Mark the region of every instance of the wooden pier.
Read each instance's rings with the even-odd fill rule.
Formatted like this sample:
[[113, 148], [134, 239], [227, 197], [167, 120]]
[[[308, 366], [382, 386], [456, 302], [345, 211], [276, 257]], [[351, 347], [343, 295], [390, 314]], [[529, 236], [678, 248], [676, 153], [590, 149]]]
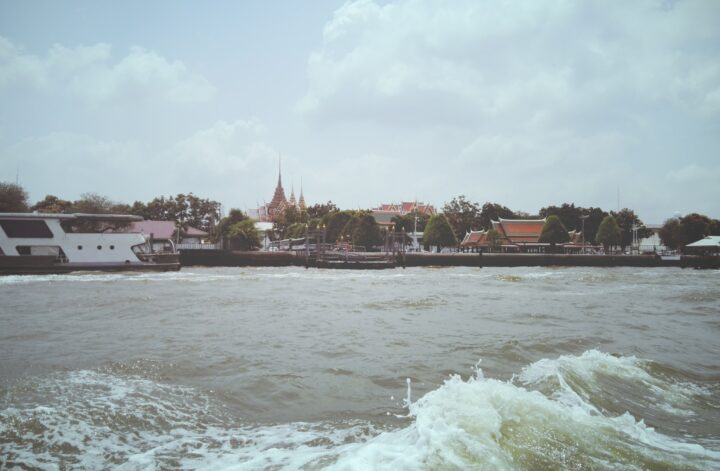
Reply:
[[329, 268], [334, 269], [385, 269], [394, 268], [400, 264], [404, 269], [404, 234], [392, 233], [387, 233], [383, 252], [369, 252], [362, 247], [349, 243], [325, 243], [325, 230], [308, 230], [305, 239], [305, 267]]

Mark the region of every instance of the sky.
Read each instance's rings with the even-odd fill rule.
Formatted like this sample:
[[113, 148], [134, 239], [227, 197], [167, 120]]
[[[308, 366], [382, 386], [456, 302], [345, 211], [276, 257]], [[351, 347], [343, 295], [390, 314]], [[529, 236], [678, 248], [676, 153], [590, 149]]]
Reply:
[[489, 200], [532, 215], [545, 206], [567, 202], [606, 209], [633, 208], [645, 223], [661, 223], [672, 215], [699, 212], [720, 219], [720, 2], [713, 0], [562, 1], [410, 0], [384, 1], [243, 1], [184, 2], [0, 1], [0, 181], [15, 182], [17, 178], [34, 203], [49, 193], [69, 200], [91, 191], [125, 203], [188, 192], [222, 202], [224, 208], [248, 209], [271, 200], [277, 179], [280, 155], [285, 193], [302, 188], [308, 205], [331, 200], [342, 208], [371, 208], [383, 203], [419, 200], [441, 207], [458, 194], [481, 204]]

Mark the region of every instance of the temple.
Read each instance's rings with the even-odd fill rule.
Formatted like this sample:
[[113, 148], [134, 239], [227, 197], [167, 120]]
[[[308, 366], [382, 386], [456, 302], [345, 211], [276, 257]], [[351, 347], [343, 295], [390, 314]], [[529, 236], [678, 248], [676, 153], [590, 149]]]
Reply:
[[248, 212], [262, 222], [273, 222], [290, 207], [294, 207], [301, 211], [306, 211], [306, 205], [301, 182], [300, 197], [296, 200], [293, 186], [291, 189], [290, 199], [286, 198], [285, 192], [282, 183], [281, 164], [279, 164], [278, 179], [271, 202]]
[[[539, 253], [545, 253], [552, 244], [539, 242], [539, 239], [546, 221], [546, 218], [540, 219], [517, 220], [500, 218], [496, 221], [492, 220], [492, 229], [487, 230], [471, 231], [465, 235], [460, 245], [464, 250], [481, 251]], [[557, 245], [565, 252], [575, 252], [583, 249], [580, 243], [582, 235], [580, 231], [573, 230], [568, 232], [569, 242]]]
[[411, 213], [425, 214], [430, 216], [436, 214], [435, 208], [431, 205], [416, 201], [414, 202], [404, 202], [397, 204], [393, 203], [387, 204], [382, 204], [377, 208], [372, 208], [372, 214], [378, 224], [382, 227], [386, 227], [392, 225], [392, 218], [396, 216], [404, 216]]

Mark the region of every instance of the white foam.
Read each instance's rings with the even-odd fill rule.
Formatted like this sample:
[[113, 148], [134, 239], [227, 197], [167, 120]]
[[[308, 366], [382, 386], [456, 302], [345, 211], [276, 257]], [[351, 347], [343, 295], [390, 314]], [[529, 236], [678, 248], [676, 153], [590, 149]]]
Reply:
[[[616, 356], [590, 349], [579, 356], [570, 355], [562, 356], [556, 359], [542, 359], [524, 368], [517, 378], [524, 386], [541, 386], [555, 380], [558, 384], [553, 393], [554, 398], [569, 405], [585, 405], [595, 410], [588, 401], [590, 395], [604, 395], [603, 387], [599, 380], [600, 376], [613, 378], [620, 381], [631, 382], [635, 390], [643, 394], [648, 403], [658, 403], [663, 410], [681, 416], [694, 415], [689, 409], [696, 396], [708, 396], [712, 394], [709, 390], [698, 385], [686, 382], [674, 381], [652, 375], [647, 369], [648, 363], [633, 356]], [[576, 390], [567, 384], [568, 378], [579, 379], [584, 389], [585, 396], [581, 397]]]
[[[609, 416], [585, 406], [581, 397], [570, 400], [549, 396], [506, 381], [485, 378], [478, 362], [475, 376], [465, 381], [453, 375], [445, 383], [413, 403], [409, 381], [407, 402], [409, 409], [406, 425], [385, 432], [364, 421], [351, 421], [265, 425], [242, 424], [208, 396], [192, 388], [93, 371], [63, 373], [24, 384], [6, 394], [9, 407], [0, 412], [0, 456], [12, 464], [47, 469], [63, 467], [137, 469], [181, 468], [186, 469], [335, 469], [339, 470], [494, 469], [598, 468], [603, 469], [690, 468], [711, 470], [720, 459], [720, 452], [658, 433], [630, 414]], [[618, 358], [592, 351], [580, 356], [538, 362], [524, 369], [521, 379], [532, 385], [563, 372], [567, 365], [588, 364], [621, 372], [643, 379], [649, 374], [639, 367], [640, 361], [633, 358]]]

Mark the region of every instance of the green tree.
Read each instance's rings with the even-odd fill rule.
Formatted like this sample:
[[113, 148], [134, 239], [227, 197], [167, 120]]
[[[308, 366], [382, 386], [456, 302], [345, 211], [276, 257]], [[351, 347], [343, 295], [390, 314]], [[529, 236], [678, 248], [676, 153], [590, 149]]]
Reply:
[[44, 199], [35, 203], [30, 209], [41, 213], [71, 213], [73, 202], [61, 199], [53, 195], [46, 195]]
[[28, 195], [24, 188], [16, 184], [4, 182], [0, 182], [0, 212], [24, 212], [28, 211]]
[[668, 248], [672, 250], [677, 250], [685, 245], [685, 233], [682, 225], [679, 219], [675, 218], [672, 218], [665, 221], [659, 232], [659, 236], [662, 243]]
[[298, 222], [288, 226], [285, 236], [287, 238], [300, 238], [305, 236], [307, 229], [307, 224]]
[[212, 239], [216, 242], [220, 241], [224, 237], [229, 236], [230, 229], [234, 224], [250, 219], [241, 210], [233, 208], [229, 212], [228, 216], [220, 220], [211, 233]]
[[353, 213], [350, 211], [342, 211], [338, 212], [330, 213], [327, 215], [326, 230], [326, 241], [330, 243], [336, 242], [341, 235], [343, 235], [343, 230], [348, 222], [353, 217]]
[[569, 235], [567, 230], [560, 218], [556, 215], [549, 215], [547, 218], [542, 230], [539, 240], [542, 243], [550, 243], [552, 252], [555, 251], [556, 244], [564, 243], [569, 241]]
[[211, 233], [219, 219], [220, 203], [209, 199], [201, 198], [191, 193], [186, 195], [181, 193], [175, 196], [157, 197], [146, 204], [136, 202], [128, 208], [129, 212], [150, 220], [173, 221], [180, 222], [184, 227], [191, 226]]
[[[423, 232], [428, 220], [430, 219], [430, 215], [413, 211], [402, 216], [394, 216], [391, 220], [395, 225], [395, 231], [401, 231], [403, 230], [408, 233], [413, 232], [416, 226], [418, 232]], [[417, 227], [415, 219], [417, 216]]]
[[606, 253], [608, 253], [610, 246], [615, 246], [620, 244], [621, 238], [621, 232], [615, 219], [612, 215], [608, 215], [602, 221], [598, 229], [596, 237], [597, 242], [603, 245]]
[[480, 208], [478, 204], [473, 202], [468, 201], [464, 195], [460, 195], [444, 205], [443, 210], [444, 215], [456, 234], [463, 236], [472, 229], [479, 229], [481, 224], [480, 221]]
[[[551, 215], [557, 215], [568, 230], [573, 230], [582, 231], [584, 226], [585, 236], [585, 241], [595, 243], [595, 235], [601, 222], [608, 213], [599, 208], [592, 207], [586, 208], [574, 205], [574, 203], [564, 203], [560, 206], [553, 206], [543, 207], [539, 212], [540, 217], [547, 217]], [[583, 225], [582, 216], [587, 216]]]
[[634, 211], [627, 208], [624, 208], [618, 212], [611, 212], [610, 214], [614, 217], [621, 232], [621, 239], [619, 244], [623, 250], [632, 243], [633, 235], [633, 225], [639, 226], [638, 233], [638, 240], [649, 236], [653, 233], [645, 227], [643, 223], [634, 212]]
[[490, 229], [492, 228], [492, 220], [499, 220], [500, 218], [509, 219], [517, 217], [516, 213], [506, 207], [496, 203], [486, 202], [481, 208], [479, 216], [479, 227]]
[[255, 227], [254, 221], [250, 219], [247, 219], [240, 222], [234, 223], [229, 227], [228, 234], [232, 248], [240, 250], [253, 250], [260, 247], [260, 239], [258, 231]]
[[365, 247], [367, 251], [370, 250], [374, 247], [379, 245], [383, 242], [379, 226], [372, 215], [367, 214], [362, 216], [353, 218], [348, 224], [354, 221], [354, 226], [351, 233], [353, 244]]
[[442, 246], [443, 247], [456, 246], [458, 242], [455, 234], [445, 215], [433, 215], [428, 222], [423, 235], [423, 243], [426, 245], [433, 245], [438, 247], [438, 252]]
[[335, 204], [329, 201], [324, 204], [316, 204], [307, 208], [306, 213], [307, 211], [308, 218], [321, 218], [331, 213], [340, 211]]
[[114, 201], [104, 196], [94, 193], [83, 193], [81, 198], [73, 202], [70, 211], [76, 213], [99, 214], [121, 214], [127, 212], [128, 206]]
[[691, 213], [681, 218], [680, 222], [683, 228], [684, 234], [684, 244], [689, 244], [701, 239], [710, 234], [710, 230], [712, 226], [712, 221], [707, 216], [696, 213]]

